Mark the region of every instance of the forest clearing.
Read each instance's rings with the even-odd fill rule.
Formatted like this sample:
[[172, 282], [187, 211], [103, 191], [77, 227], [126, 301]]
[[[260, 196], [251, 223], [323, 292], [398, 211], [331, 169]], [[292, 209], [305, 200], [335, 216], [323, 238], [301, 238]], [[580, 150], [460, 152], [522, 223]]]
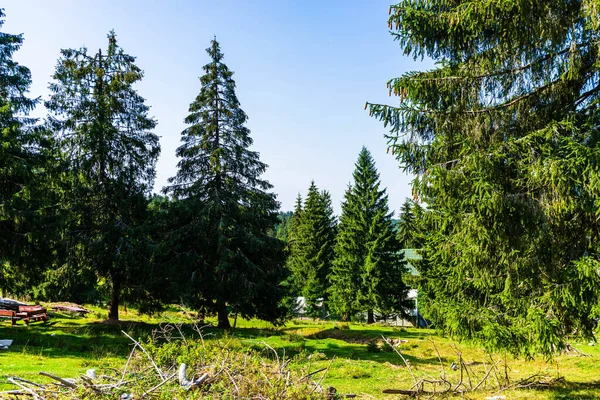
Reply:
[[33, 7], [20, 0], [0, 7], [0, 320], [0, 387], [3, 398], [145, 398], [320, 399], [370, 398], [575, 399], [600, 398], [597, 339], [600, 317], [600, 0], [403, 0], [389, 6], [386, 1], [269, 2], [160, 2], [107, 0], [102, 2], [71, 1], [68, 7], [40, 1]]
[[[458, 351], [472, 376], [464, 376], [465, 387], [476, 386], [484, 377], [487, 368], [497, 362], [500, 367], [497, 372], [504, 375], [504, 355], [495, 353], [488, 353], [474, 345], [454, 342], [437, 334], [433, 330], [388, 326], [295, 319], [278, 328], [257, 320], [238, 319], [236, 328], [228, 332], [207, 325], [201, 331], [208, 351], [219, 352], [220, 345], [239, 355], [256, 353], [259, 358], [271, 362], [289, 360], [288, 368], [299, 378], [312, 373], [325, 391], [334, 386], [338, 395], [355, 395], [359, 398], [398, 398], [397, 394], [384, 394], [385, 389], [406, 390], [414, 385], [413, 377], [400, 356], [382, 343], [382, 335], [399, 343], [398, 349], [409, 364], [416, 379], [439, 379], [443, 366], [447, 380], [458, 384], [461, 370], [453, 370], [451, 365], [459, 363]], [[48, 322], [2, 328], [3, 338], [10, 337], [15, 341], [9, 349], [0, 351], [0, 392], [18, 389], [6, 379], [11, 376], [38, 383], [50, 383], [52, 379], [39, 375], [40, 371], [66, 378], [76, 378], [95, 368], [99, 375], [123, 369], [134, 344], [122, 331], [144, 344], [150, 343], [152, 332], [162, 332], [165, 326], [180, 327], [171, 331], [171, 341], [185, 353], [185, 347], [201, 341], [192, 327], [194, 321], [189, 315], [174, 307], [156, 317], [141, 316], [134, 310], [121, 310], [122, 319], [119, 324], [107, 323], [105, 309], [91, 307], [92, 313], [86, 318], [56, 313]], [[464, 398], [478, 399], [502, 395], [509, 399], [586, 399], [600, 397], [600, 387], [596, 373], [600, 355], [600, 348], [583, 343], [573, 343], [574, 350], [547, 361], [542, 357], [531, 360], [505, 358], [510, 382], [505, 385], [503, 376], [490, 377], [475, 391], [464, 394]], [[189, 393], [174, 380], [155, 393], [162, 398], [189, 398], [211, 393], [208, 386]], [[150, 351], [157, 360], [165, 360], [164, 354], [157, 347]], [[222, 396], [235, 395], [235, 388], [230, 384]], [[262, 381], [262, 376], [246, 376], [241, 380]], [[141, 388], [122, 387], [121, 393], [130, 393]], [[326, 393], [314, 392], [315, 398], [326, 398]], [[509, 388], [499, 392], [498, 385]], [[263, 381], [260, 387], [269, 388]], [[462, 398], [457, 394], [448, 398]], [[515, 388], [522, 383], [525, 388]]]

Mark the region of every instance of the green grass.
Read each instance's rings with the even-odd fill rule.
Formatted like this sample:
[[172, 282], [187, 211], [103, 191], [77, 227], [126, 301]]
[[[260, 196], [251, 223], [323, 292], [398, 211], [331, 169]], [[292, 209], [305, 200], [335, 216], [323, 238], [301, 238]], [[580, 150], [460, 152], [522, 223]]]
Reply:
[[[474, 385], [483, 375], [488, 364], [504, 358], [498, 354], [490, 355], [478, 347], [463, 343], [457, 344], [447, 338], [436, 335], [434, 331], [419, 329], [406, 329], [377, 325], [346, 324], [308, 320], [290, 321], [285, 327], [275, 328], [263, 321], [238, 319], [236, 329], [225, 333], [214, 328], [203, 329], [205, 341], [223, 337], [233, 348], [242, 350], [253, 349], [270, 358], [275, 358], [272, 348], [279, 358], [292, 358], [291, 368], [303, 375], [331, 365], [322, 384], [335, 387], [339, 393], [351, 393], [378, 398], [395, 398], [381, 393], [385, 389], [408, 389], [413, 384], [413, 379], [401, 358], [389, 348], [374, 352], [374, 344], [383, 336], [390, 338], [407, 340], [398, 347], [412, 367], [416, 377], [439, 377], [441, 369], [436, 349], [440, 352], [448, 379], [457, 383], [459, 371], [449, 370], [450, 363], [459, 361], [455, 350], [461, 351], [464, 361], [471, 364]], [[94, 312], [86, 318], [75, 318], [63, 315], [55, 315], [45, 324], [39, 323], [12, 327], [6, 322], [0, 323], [0, 339], [14, 339], [10, 350], [0, 351], [0, 390], [13, 389], [5, 378], [12, 375], [39, 382], [46, 382], [38, 373], [44, 371], [66, 377], [76, 377], [90, 368], [102, 369], [119, 368], [126, 362], [132, 343], [120, 331], [125, 331], [133, 337], [146, 339], [163, 323], [180, 323], [187, 338], [194, 338], [191, 316], [174, 307], [155, 317], [139, 316], [135, 310], [121, 311], [121, 324], [109, 324], [104, 321], [106, 314], [104, 310], [92, 307]], [[510, 390], [501, 393], [511, 399], [589, 399], [600, 398], [600, 377], [597, 373], [600, 362], [600, 347], [576, 342], [575, 347], [590, 357], [573, 354], [558, 356], [550, 362], [542, 358], [531, 360], [516, 360], [508, 357], [509, 374], [512, 382], [537, 374], [550, 378], [564, 377], [546, 389]], [[493, 387], [467, 396], [464, 398], [483, 398], [494, 393]], [[320, 378], [321, 372], [314, 377]]]

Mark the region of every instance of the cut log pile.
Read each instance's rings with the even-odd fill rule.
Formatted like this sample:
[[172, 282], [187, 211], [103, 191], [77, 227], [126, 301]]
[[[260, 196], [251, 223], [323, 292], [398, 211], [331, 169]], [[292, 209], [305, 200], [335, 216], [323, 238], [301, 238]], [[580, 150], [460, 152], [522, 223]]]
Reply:
[[81, 316], [87, 316], [85, 315], [92, 312], [78, 305], [72, 304], [54, 304], [50, 307], [55, 311], [62, 312], [66, 312], [72, 314], [77, 314]]

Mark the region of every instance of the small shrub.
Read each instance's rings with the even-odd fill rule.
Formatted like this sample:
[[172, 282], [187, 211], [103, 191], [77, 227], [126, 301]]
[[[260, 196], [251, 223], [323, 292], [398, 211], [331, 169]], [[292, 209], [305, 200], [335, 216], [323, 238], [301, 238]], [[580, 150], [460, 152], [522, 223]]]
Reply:
[[352, 371], [351, 375], [353, 379], [361, 379], [370, 378], [371, 376], [371, 374], [367, 371], [362, 368], [357, 368]]
[[336, 350], [340, 349], [340, 346], [338, 344], [334, 343], [328, 342], [326, 345], [328, 349]]
[[381, 350], [385, 352], [394, 352], [394, 348], [393, 347], [390, 343], [386, 342], [385, 341], [382, 345]]
[[407, 350], [413, 349], [419, 347], [419, 345], [415, 343], [402, 343], [397, 346], [398, 350], [404, 351]]
[[106, 312], [105, 312], [98, 311], [94, 312], [94, 317], [97, 319], [103, 320], [108, 318], [108, 313]]
[[378, 341], [371, 341], [367, 343], [367, 352], [372, 353], [378, 353], [382, 350], [377, 342]]
[[301, 343], [306, 341], [306, 340], [303, 336], [296, 333], [288, 333], [290, 334], [285, 334], [281, 336], [281, 340], [283, 341], [295, 343]]
[[310, 355], [309, 358], [310, 359], [314, 361], [316, 361], [323, 360], [327, 358], [325, 354], [320, 352], [315, 351], [315, 352]]

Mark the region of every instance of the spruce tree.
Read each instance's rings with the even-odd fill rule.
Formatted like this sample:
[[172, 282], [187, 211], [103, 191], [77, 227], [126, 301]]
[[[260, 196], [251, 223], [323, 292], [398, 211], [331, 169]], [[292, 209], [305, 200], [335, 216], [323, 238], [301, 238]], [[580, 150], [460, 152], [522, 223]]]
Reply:
[[[33, 295], [32, 287], [38, 283], [50, 261], [52, 250], [51, 226], [53, 221], [47, 215], [54, 214], [53, 197], [46, 190], [52, 185], [46, 178], [45, 173], [48, 169], [50, 143], [44, 130], [34, 126], [36, 120], [26, 116], [38, 104], [38, 99], [31, 99], [26, 96], [32, 82], [30, 70], [14, 61], [12, 56], [23, 45], [23, 36], [11, 34], [0, 31], [0, 266], [0, 290], [18, 295]], [[4, 11], [0, 8], [0, 30], [4, 24]]]
[[424, 245], [423, 222], [423, 209], [418, 203], [409, 199], [406, 199], [401, 208], [401, 219], [398, 224], [397, 229], [397, 238], [400, 244], [403, 249], [419, 249]]
[[207, 50], [211, 61], [203, 67], [204, 74], [200, 79], [201, 88], [199, 94], [191, 105], [185, 121], [188, 126], [182, 133], [182, 144], [177, 150], [177, 156], [181, 158], [176, 176], [170, 178], [167, 191], [189, 211], [188, 237], [183, 239], [188, 241], [186, 266], [189, 277], [195, 282], [192, 305], [218, 315], [218, 327], [230, 328], [228, 316], [230, 309], [246, 317], [256, 317], [277, 323], [284, 314], [278, 303], [284, 293], [278, 285], [286, 277], [283, 262], [283, 243], [269, 234], [278, 221], [278, 203], [269, 182], [261, 178], [267, 167], [259, 158], [259, 153], [249, 150], [253, 142], [246, 125], [247, 116], [241, 108], [236, 94], [233, 74], [223, 62], [223, 54], [215, 38]]
[[299, 196], [290, 236], [290, 253], [287, 265], [293, 276], [293, 280], [298, 292], [305, 298], [306, 309], [308, 316], [317, 317], [325, 315], [327, 308], [329, 283], [328, 277], [333, 259], [333, 249], [336, 232], [336, 222], [331, 204], [331, 198], [327, 191], [320, 192], [314, 181], [312, 181], [305, 201], [301, 207]]
[[144, 220], [147, 206], [146, 194], [151, 190], [155, 174], [155, 164], [160, 151], [158, 137], [151, 132], [157, 123], [148, 114], [149, 107], [132, 86], [143, 78], [143, 72], [134, 64], [135, 58], [125, 53], [117, 44], [116, 35], [112, 31], [108, 36], [108, 50], [89, 55], [86, 48], [62, 50], [50, 88], [51, 95], [45, 106], [50, 110], [49, 125], [54, 131], [63, 153], [69, 163], [67, 193], [63, 205], [70, 213], [68, 224], [69, 261], [71, 269], [89, 268], [107, 283], [110, 294], [109, 319], [118, 319], [118, 308], [122, 290], [137, 279], [135, 271], [136, 264], [136, 231]]
[[294, 317], [298, 315], [299, 310], [298, 297], [301, 296], [301, 285], [296, 282], [296, 275], [293, 273], [294, 267], [297, 263], [298, 252], [293, 250], [296, 242], [298, 227], [301, 221], [302, 209], [302, 196], [298, 194], [294, 211], [288, 221], [288, 230], [287, 239], [285, 242], [285, 254], [286, 260], [285, 265], [287, 273], [287, 278], [281, 284], [285, 292], [284, 298], [282, 302], [285, 306], [289, 317]]
[[390, 8], [389, 25], [405, 53], [416, 57], [430, 57], [438, 66], [430, 71], [409, 73], [388, 82], [389, 92], [401, 99], [398, 107], [370, 104], [370, 113], [390, 127], [390, 145], [405, 170], [418, 175], [414, 189], [428, 205], [427, 240], [423, 254], [420, 291], [426, 298], [424, 313], [449, 335], [482, 341], [488, 348], [509, 350], [517, 354], [552, 353], [564, 347], [568, 337], [593, 338], [600, 293], [600, 229], [598, 217], [600, 162], [598, 121], [600, 100], [598, 38], [600, 23], [596, 1], [518, 0], [484, 2], [432, 0], [408, 0]]
[[303, 200], [299, 192], [296, 201], [295, 207], [290, 224], [290, 228], [288, 236], [288, 251], [297, 239], [298, 231], [300, 225], [301, 225], [303, 209]]
[[302, 269], [301, 264], [302, 257], [300, 253], [300, 248], [295, 246], [298, 242], [298, 234], [302, 219], [303, 207], [302, 197], [299, 193], [296, 200], [295, 208], [291, 218], [287, 242], [285, 247], [286, 253], [286, 268], [289, 273], [284, 285], [286, 289], [286, 301], [290, 306], [288, 307], [290, 312], [294, 312], [297, 306], [297, 298], [302, 295], [302, 290], [303, 284], [302, 282], [303, 276], [296, 272]]
[[[20, 214], [17, 208], [18, 197], [22, 197], [26, 184], [30, 179], [32, 166], [28, 164], [32, 157], [28, 149], [28, 141], [21, 116], [34, 108], [36, 102], [25, 96], [31, 84], [31, 75], [29, 69], [16, 63], [12, 58], [14, 53], [21, 47], [23, 40], [22, 36], [0, 32], [0, 263], [3, 267], [0, 276], [0, 289], [8, 289], [10, 277], [7, 270], [8, 263], [14, 260], [15, 245], [14, 241], [20, 228]], [[4, 23], [4, 11], [0, 8], [0, 29]]]
[[392, 220], [393, 213], [389, 213], [387, 190], [380, 188], [380, 179], [370, 152], [363, 146], [356, 163], [352, 184], [345, 195], [335, 249], [335, 257], [330, 277], [331, 285], [331, 302], [334, 309], [344, 317], [350, 317], [358, 311], [367, 311], [367, 323], [374, 323], [374, 313], [376, 309], [385, 315], [394, 312], [404, 313], [405, 299], [407, 288], [402, 279], [402, 274], [405, 270], [399, 243], [396, 238]]
[[291, 226], [292, 219], [293, 215], [293, 212], [280, 212], [278, 216], [278, 220], [279, 220], [274, 229], [274, 234], [276, 238], [287, 244], [289, 237]]
[[365, 256], [365, 231], [358, 202], [354, 195], [352, 185], [346, 191], [341, 207], [341, 215], [334, 249], [335, 253], [329, 278], [330, 284], [330, 305], [333, 311], [345, 321], [349, 319], [362, 310], [358, 301], [358, 295], [361, 288], [361, 272]]

